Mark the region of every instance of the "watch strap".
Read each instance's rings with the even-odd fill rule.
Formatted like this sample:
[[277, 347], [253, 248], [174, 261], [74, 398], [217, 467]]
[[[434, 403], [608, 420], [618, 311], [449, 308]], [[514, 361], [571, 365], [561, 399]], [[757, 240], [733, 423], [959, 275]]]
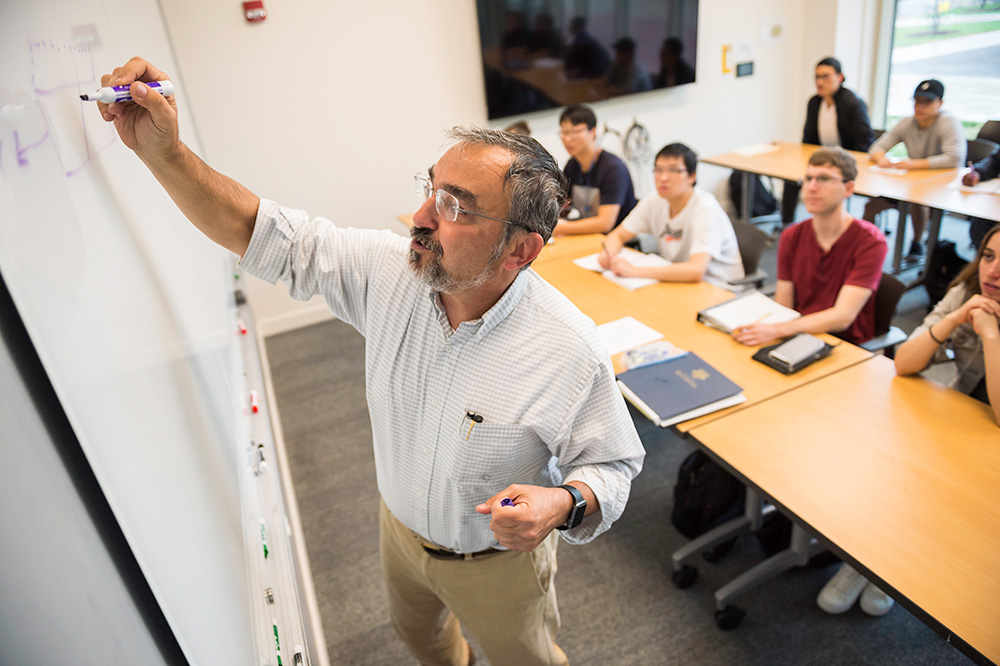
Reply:
[[560, 525], [555, 529], [566, 530], [574, 528], [581, 524], [586, 511], [587, 503], [582, 494], [578, 489], [570, 485], [560, 485], [559, 487], [569, 492], [573, 498], [574, 502], [565, 524]]

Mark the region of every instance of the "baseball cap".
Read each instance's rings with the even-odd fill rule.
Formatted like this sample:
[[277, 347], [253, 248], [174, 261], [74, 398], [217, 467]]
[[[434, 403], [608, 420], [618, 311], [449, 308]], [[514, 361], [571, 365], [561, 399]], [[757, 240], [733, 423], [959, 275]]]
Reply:
[[939, 80], [933, 79], [928, 79], [919, 83], [914, 92], [913, 97], [924, 97], [930, 99], [942, 99], [944, 92], [944, 86]]

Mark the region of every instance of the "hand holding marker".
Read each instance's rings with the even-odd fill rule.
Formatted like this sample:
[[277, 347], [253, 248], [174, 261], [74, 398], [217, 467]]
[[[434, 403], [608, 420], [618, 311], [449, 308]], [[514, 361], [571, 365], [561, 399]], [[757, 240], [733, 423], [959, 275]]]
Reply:
[[[95, 101], [110, 104], [116, 102], [125, 102], [132, 101], [129, 84], [120, 86], [103, 87], [94, 93], [80, 95], [81, 100], [86, 101]], [[143, 82], [151, 90], [157, 92], [165, 97], [174, 95], [174, 85], [169, 81]]]

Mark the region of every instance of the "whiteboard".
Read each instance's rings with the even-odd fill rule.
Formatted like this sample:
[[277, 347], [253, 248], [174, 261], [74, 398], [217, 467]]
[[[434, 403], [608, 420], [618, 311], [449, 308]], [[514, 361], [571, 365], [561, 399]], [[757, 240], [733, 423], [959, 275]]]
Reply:
[[239, 419], [240, 363], [232, 298], [232, 256], [200, 235], [180, 214], [149, 173], [98, 114], [95, 104], [81, 102], [79, 95], [99, 88], [100, 76], [139, 53], [169, 73], [177, 86], [182, 140], [199, 150], [159, 8], [155, 0], [4, 0], [0, 5], [0, 268], [55, 390], [132, 550], [184, 652], [192, 664], [253, 664], [235, 456], [238, 444], [249, 436]]

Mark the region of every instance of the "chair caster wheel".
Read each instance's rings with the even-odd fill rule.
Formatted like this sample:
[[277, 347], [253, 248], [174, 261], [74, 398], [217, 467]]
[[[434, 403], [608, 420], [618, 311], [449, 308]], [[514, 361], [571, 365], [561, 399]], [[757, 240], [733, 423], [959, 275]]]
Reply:
[[680, 571], [674, 571], [672, 574], [672, 579], [675, 585], [680, 589], [686, 589], [692, 586], [696, 580], [698, 575], [698, 571], [696, 567], [684, 564]]
[[734, 629], [739, 626], [746, 614], [744, 611], [733, 605], [727, 605], [724, 609], [715, 611], [715, 616], [716, 622], [719, 628], [728, 631]]

